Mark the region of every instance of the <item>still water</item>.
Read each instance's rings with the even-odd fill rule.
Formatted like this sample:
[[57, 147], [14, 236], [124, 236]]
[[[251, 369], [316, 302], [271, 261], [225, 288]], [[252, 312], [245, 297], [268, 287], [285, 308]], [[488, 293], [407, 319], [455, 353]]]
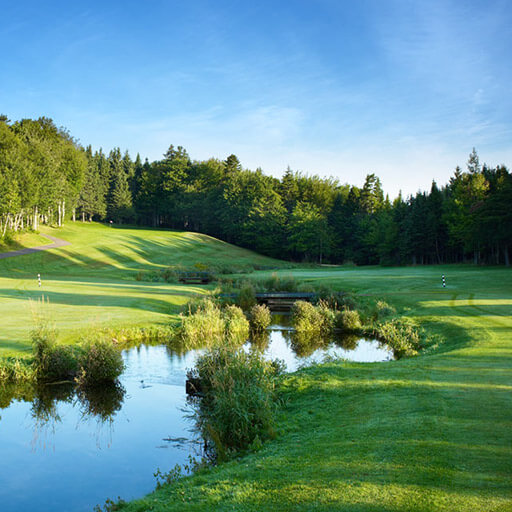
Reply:
[[[115, 387], [99, 395], [77, 395], [72, 387], [47, 386], [41, 390], [0, 389], [0, 511], [5, 512], [35, 511], [40, 512], [90, 512], [96, 504], [103, 504], [107, 498], [128, 500], [142, 496], [154, 489], [156, 483], [153, 473], [159, 468], [163, 473], [199, 454], [201, 442], [194, 438], [193, 425], [184, 411], [187, 407], [185, 391], [186, 370], [192, 367], [200, 351], [180, 355], [163, 346], [143, 346], [124, 351], [125, 371], [121, 378], [121, 387]], [[391, 353], [373, 341], [349, 339], [343, 342], [304, 346], [294, 341], [292, 333], [288, 327], [273, 325], [267, 336], [255, 343], [268, 357], [285, 360], [288, 372], [314, 362], [322, 362], [327, 357], [341, 357], [356, 361], [385, 361], [392, 358]]]

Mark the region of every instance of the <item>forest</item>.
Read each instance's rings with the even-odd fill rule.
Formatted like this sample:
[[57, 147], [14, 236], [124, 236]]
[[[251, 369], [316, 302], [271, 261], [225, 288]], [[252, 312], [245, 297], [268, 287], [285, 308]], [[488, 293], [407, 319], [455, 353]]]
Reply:
[[270, 256], [291, 260], [339, 264], [343, 263], [393, 265], [471, 262], [477, 264], [510, 264], [510, 249], [512, 245], [512, 173], [503, 165], [493, 168], [481, 163], [475, 149], [470, 153], [465, 169], [456, 168], [448, 183], [440, 186], [433, 181], [430, 190], [392, 199], [384, 195], [380, 179], [373, 173], [367, 175], [363, 186], [341, 183], [332, 177], [326, 178], [288, 169], [280, 179], [266, 175], [261, 169], [245, 170], [236, 155], [230, 155], [226, 159], [192, 160], [183, 147], [171, 145], [161, 160], [150, 162], [116, 148], [107, 153], [84, 146], [48, 118], [28, 119], [12, 122], [5, 116], [0, 116], [0, 240], [8, 240], [21, 230], [37, 229], [41, 223], [60, 226], [67, 220], [108, 222], [184, 230], [198, 231]]

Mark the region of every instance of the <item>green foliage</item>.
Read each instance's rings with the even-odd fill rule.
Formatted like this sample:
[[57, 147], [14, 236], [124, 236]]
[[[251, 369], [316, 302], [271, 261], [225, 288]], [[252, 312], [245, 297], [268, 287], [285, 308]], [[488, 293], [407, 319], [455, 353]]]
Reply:
[[194, 415], [200, 432], [210, 445], [214, 447], [218, 460], [224, 460], [237, 452], [257, 447], [262, 441], [275, 436], [275, 415], [277, 411], [276, 386], [279, 379], [279, 373], [275, 366], [264, 360], [258, 352], [248, 353], [242, 349], [232, 349], [220, 347], [209, 351], [199, 358], [194, 369], [189, 375], [199, 379], [202, 387], [202, 394], [196, 406]]
[[16, 384], [34, 381], [36, 376], [32, 365], [25, 359], [14, 357], [16, 358], [6, 358], [0, 361], [0, 384], [14, 383]]
[[333, 327], [334, 315], [330, 309], [324, 304], [317, 306], [305, 301], [296, 301], [293, 306], [292, 311], [292, 323], [297, 333], [301, 335], [322, 337], [328, 336], [332, 331]]
[[180, 325], [176, 331], [176, 339], [180, 347], [188, 350], [194, 348], [220, 345], [226, 342], [236, 345], [241, 344], [247, 340], [249, 333], [249, 324], [242, 310], [238, 306], [230, 305], [222, 309], [218, 304], [211, 300], [206, 299], [201, 301], [189, 310], [189, 315], [180, 315]]
[[271, 313], [269, 309], [266, 305], [254, 305], [249, 312], [249, 318], [250, 328], [252, 333], [262, 333], [271, 323]]
[[102, 385], [106, 382], [114, 382], [122, 372], [124, 367], [120, 351], [116, 349], [112, 342], [99, 338], [94, 341], [77, 346], [65, 345], [58, 345], [56, 341], [56, 331], [46, 322], [40, 322], [32, 333], [32, 339], [34, 359], [33, 366], [36, 378], [40, 381], [54, 382], [75, 380], [80, 386], [87, 387]]
[[253, 285], [250, 281], [245, 281], [241, 287], [238, 296], [238, 304], [242, 310], [247, 311], [256, 304], [256, 300], [255, 289]]
[[109, 341], [99, 339], [85, 344], [82, 348], [79, 361], [79, 367], [77, 375], [75, 379], [79, 386], [86, 388], [103, 385], [108, 382], [114, 382], [120, 376], [124, 369], [124, 365], [120, 351]]
[[362, 327], [361, 319], [357, 310], [352, 310], [345, 308], [340, 311], [336, 312], [336, 316], [335, 323], [336, 328], [344, 332], [349, 332], [360, 331]]
[[204, 300], [199, 303], [195, 311], [187, 315], [180, 315], [180, 325], [177, 331], [177, 337], [183, 345], [188, 349], [201, 347], [210, 344], [214, 345], [221, 343], [224, 337], [225, 327], [225, 321], [223, 317], [221, 309], [212, 300]]
[[258, 281], [258, 286], [262, 288], [264, 291], [271, 292], [295, 292], [299, 290], [297, 290], [298, 284], [293, 275], [282, 276], [274, 272], [270, 277], [262, 280]]
[[235, 345], [239, 345], [248, 340], [250, 325], [242, 309], [234, 305], [227, 305], [223, 311], [223, 315], [225, 323], [224, 332], [225, 337], [228, 342]]
[[416, 355], [420, 349], [424, 347], [424, 342], [422, 338], [422, 334], [418, 328], [411, 322], [405, 319], [393, 319], [393, 320], [376, 324], [375, 333], [378, 338], [392, 348], [394, 355], [397, 359], [404, 357], [408, 357]]
[[38, 380], [55, 382], [56, 381], [72, 380], [78, 372], [78, 348], [65, 345], [58, 345], [56, 340], [57, 335], [55, 329], [46, 322], [40, 322], [31, 333], [34, 357], [33, 367]]

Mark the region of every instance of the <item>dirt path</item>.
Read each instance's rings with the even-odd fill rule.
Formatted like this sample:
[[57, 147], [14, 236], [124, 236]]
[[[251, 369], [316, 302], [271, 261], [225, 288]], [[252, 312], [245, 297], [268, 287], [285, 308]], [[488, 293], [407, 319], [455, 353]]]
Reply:
[[40, 246], [2, 253], [0, 253], [0, 259], [33, 253], [46, 250], [65, 246], [70, 245], [70, 242], [51, 236], [52, 235], [40, 234], [44, 237], [49, 239], [54, 242], [48, 245]]

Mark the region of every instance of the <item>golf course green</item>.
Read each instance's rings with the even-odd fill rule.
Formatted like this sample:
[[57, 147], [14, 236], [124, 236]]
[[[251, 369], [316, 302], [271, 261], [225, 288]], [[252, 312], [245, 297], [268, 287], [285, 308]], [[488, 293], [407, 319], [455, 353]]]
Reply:
[[[30, 351], [29, 334], [38, 300], [45, 296], [46, 311], [66, 342], [72, 342], [82, 330], [99, 326], [120, 327], [166, 324], [191, 297], [213, 287], [136, 281], [138, 271], [162, 269], [171, 264], [220, 263], [282, 267], [277, 273], [386, 301], [395, 307], [399, 314], [412, 318], [437, 337], [438, 345], [413, 358], [383, 363], [352, 363], [335, 360], [288, 375], [282, 386], [282, 405], [276, 439], [263, 445], [261, 450], [166, 485], [144, 498], [121, 506], [122, 511], [157, 511], [346, 511], [351, 512], [512, 511], [512, 274], [509, 268], [454, 265], [392, 268], [362, 267], [285, 268], [284, 264], [199, 234], [164, 231], [113, 228], [96, 224], [75, 223], [58, 230], [46, 228], [40, 231], [69, 241], [72, 245], [44, 252], [0, 260], [0, 357]], [[250, 274], [266, 276], [273, 271], [265, 270]], [[446, 275], [446, 288], [442, 287], [441, 274]], [[36, 274], [41, 273], [41, 289]]]
[[[41, 234], [48, 234], [70, 242], [68, 246], [26, 255], [0, 259], [0, 313], [2, 320], [0, 331], [0, 357], [15, 355], [30, 351], [30, 331], [34, 328], [37, 317], [42, 315], [54, 324], [58, 331], [60, 341], [72, 343], [86, 330], [107, 327], [114, 329], [132, 327], [168, 324], [190, 298], [213, 287], [156, 282], [136, 281], [138, 272], [162, 270], [171, 265], [191, 266], [221, 264], [225, 266], [242, 267], [247, 266], [280, 267], [283, 263], [225, 243], [208, 236], [195, 233], [123, 228], [77, 222], [60, 229], [41, 227]], [[35, 244], [31, 237], [28, 247], [51, 244], [48, 239], [39, 236], [40, 242]], [[38, 283], [38, 273], [41, 277], [41, 288]]]

